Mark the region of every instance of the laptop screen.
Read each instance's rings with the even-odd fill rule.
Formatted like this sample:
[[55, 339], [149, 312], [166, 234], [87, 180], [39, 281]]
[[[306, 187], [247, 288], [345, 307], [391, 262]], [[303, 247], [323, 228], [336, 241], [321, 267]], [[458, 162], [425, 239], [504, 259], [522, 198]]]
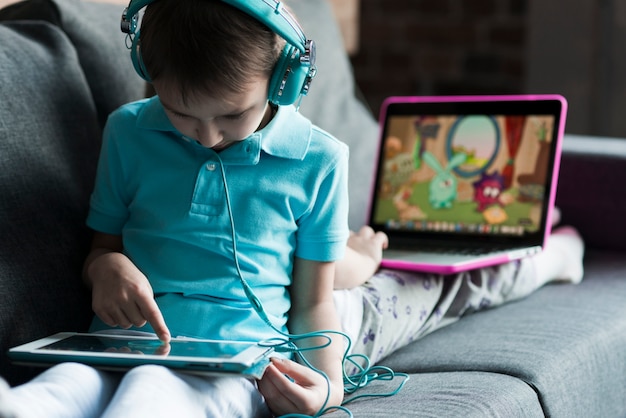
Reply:
[[376, 179], [370, 213], [370, 225], [394, 235], [413, 235], [418, 231], [421, 236], [462, 235], [488, 240], [497, 238], [536, 237], [540, 240], [553, 202], [564, 117], [564, 104], [560, 96], [495, 96], [481, 97], [391, 98], [384, 103], [381, 115], [381, 141]]

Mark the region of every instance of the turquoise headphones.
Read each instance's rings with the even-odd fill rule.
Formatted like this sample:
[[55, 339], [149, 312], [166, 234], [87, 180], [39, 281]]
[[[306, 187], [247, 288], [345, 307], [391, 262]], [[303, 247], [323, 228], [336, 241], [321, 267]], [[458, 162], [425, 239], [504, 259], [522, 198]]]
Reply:
[[[315, 60], [316, 56], [314, 41], [307, 39], [299, 25], [279, 0], [221, 0], [260, 21], [281, 37], [286, 40], [286, 44], [277, 63], [270, 79], [268, 99], [271, 103], [278, 105], [291, 105], [308, 93], [311, 82], [316, 73]], [[121, 30], [129, 35], [132, 40], [130, 48], [131, 57], [135, 70], [144, 80], [151, 82], [150, 78], [141, 58], [140, 45], [140, 32], [138, 28], [138, 14], [140, 10], [156, 0], [131, 0], [128, 6], [124, 11], [121, 20]]]

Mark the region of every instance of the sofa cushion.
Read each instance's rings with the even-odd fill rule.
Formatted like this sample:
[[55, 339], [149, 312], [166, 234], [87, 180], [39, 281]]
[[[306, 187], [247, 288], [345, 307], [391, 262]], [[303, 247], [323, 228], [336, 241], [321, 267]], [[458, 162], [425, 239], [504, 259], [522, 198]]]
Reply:
[[498, 308], [471, 315], [459, 322], [437, 331], [402, 349], [381, 363], [396, 370], [414, 373], [441, 373], [467, 371], [478, 371], [503, 374], [518, 378], [537, 391], [546, 416], [566, 416], [605, 417], [622, 416], [626, 406], [626, 357], [624, 349], [626, 345], [626, 283], [626, 262], [622, 254], [591, 252], [585, 258], [585, 278], [580, 285], [548, 285], [527, 298]]
[[120, 5], [94, 2], [69, 0], [51, 0], [58, 7], [61, 27], [71, 41], [77, 52], [82, 68], [91, 90], [98, 114], [99, 123], [103, 126], [109, 114], [121, 105], [141, 98], [145, 96], [146, 83], [136, 73], [131, 62], [129, 50], [126, 46], [125, 39], [126, 35], [120, 31], [120, 20], [124, 6]]
[[39, 20], [46, 21], [55, 25], [60, 25], [60, 17], [56, 6], [48, 0], [36, 0], [20, 1], [14, 2], [9, 0], [10, 5], [0, 9], [0, 20], [5, 21], [10, 21], [26, 19], [29, 20]]
[[0, 11], [0, 20], [43, 20], [54, 24], [64, 31], [72, 43], [77, 52], [79, 60], [93, 96], [100, 124], [103, 126], [109, 113], [123, 104], [144, 97], [145, 93], [145, 83], [134, 71], [125, 42], [125, 35], [120, 30], [120, 19], [124, 6], [113, 4], [67, 0], [29, 0], [15, 4]]
[[311, 119], [315, 124], [328, 131], [349, 146], [350, 152], [349, 179], [350, 207], [349, 222], [351, 229], [357, 229], [365, 223], [369, 201], [369, 192], [372, 185], [375, 159], [378, 149], [378, 124], [370, 112], [357, 97], [355, 90], [355, 84], [351, 65], [343, 45], [340, 30], [334, 17], [332, 8], [326, 0], [288, 0], [287, 2], [300, 22], [307, 37], [314, 40], [317, 45], [317, 61], [318, 73], [312, 83], [310, 93], [302, 101], [300, 112]]
[[[514, 377], [496, 373], [474, 372], [449, 372], [445, 373], [426, 373], [412, 374], [401, 391], [391, 397], [363, 398], [344, 405], [357, 417], [400, 417], [404, 418], [443, 417], [465, 417], [469, 418], [508, 417], [544, 418], [540, 402], [534, 389], [523, 381]], [[397, 389], [398, 379], [391, 381], [383, 381], [375, 382], [363, 389], [362, 393], [389, 393]], [[346, 417], [345, 413], [337, 411], [327, 416], [331, 417]]]
[[[94, 103], [74, 49], [62, 32], [56, 27], [44, 22], [0, 23], [0, 181], [0, 292], [3, 296], [0, 306], [0, 349], [2, 353], [10, 346], [63, 330], [85, 330], [91, 317], [89, 295], [81, 281], [81, 265], [89, 246], [89, 235], [84, 223], [100, 139]], [[0, 364], [0, 374], [13, 378], [7, 362], [4, 357]]]

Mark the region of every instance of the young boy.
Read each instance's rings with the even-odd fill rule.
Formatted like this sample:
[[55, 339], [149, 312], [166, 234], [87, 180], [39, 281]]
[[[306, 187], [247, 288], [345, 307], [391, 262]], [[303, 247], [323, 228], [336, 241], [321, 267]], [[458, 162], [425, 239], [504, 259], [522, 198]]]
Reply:
[[[97, 177], [87, 224], [95, 230], [93, 248], [85, 264], [85, 281], [93, 288], [93, 307], [97, 316], [91, 331], [117, 327], [153, 331], [165, 342], [172, 336], [259, 341], [289, 333], [296, 334], [341, 329], [332, 298], [334, 261], [342, 257], [347, 237], [347, 147], [313, 125], [290, 106], [278, 106], [268, 102], [268, 88], [278, 60], [285, 48], [285, 41], [257, 19], [221, 0], [159, 0], [146, 7], [137, 54], [158, 96], [122, 107], [111, 115], [106, 126]], [[330, 405], [340, 404], [343, 398], [342, 361], [344, 342], [337, 336], [328, 348], [307, 352], [309, 362], [328, 376], [328, 380], [289, 360], [273, 362], [259, 387], [273, 413], [316, 413], [328, 399]], [[264, 305], [265, 320], [251, 307], [247, 285]], [[230, 393], [214, 393], [214, 397], [227, 398]], [[252, 7], [270, 9], [260, 1]], [[231, 400], [241, 404], [241, 396]]]

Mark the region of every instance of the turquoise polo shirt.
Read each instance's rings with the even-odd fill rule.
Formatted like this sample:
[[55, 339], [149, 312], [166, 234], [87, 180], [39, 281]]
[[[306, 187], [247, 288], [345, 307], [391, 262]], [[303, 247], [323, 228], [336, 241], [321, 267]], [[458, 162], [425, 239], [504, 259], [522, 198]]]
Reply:
[[[180, 134], [169, 121], [158, 97], [127, 104], [111, 114], [105, 128], [95, 187], [91, 199], [87, 224], [94, 230], [123, 237], [124, 252], [148, 278], [172, 336], [222, 339], [259, 340], [276, 336], [275, 332], [258, 317], [244, 292], [236, 267], [233, 240], [234, 233], [238, 262], [242, 275], [263, 305], [272, 324], [285, 332], [290, 302], [287, 288], [291, 283], [294, 257], [318, 261], [335, 261], [343, 256], [348, 235], [347, 219], [348, 205], [347, 181], [348, 147], [312, 124], [291, 106], [279, 108], [272, 121], [260, 131], [218, 153]], [[95, 320], [91, 330], [103, 329], [105, 325]]]

